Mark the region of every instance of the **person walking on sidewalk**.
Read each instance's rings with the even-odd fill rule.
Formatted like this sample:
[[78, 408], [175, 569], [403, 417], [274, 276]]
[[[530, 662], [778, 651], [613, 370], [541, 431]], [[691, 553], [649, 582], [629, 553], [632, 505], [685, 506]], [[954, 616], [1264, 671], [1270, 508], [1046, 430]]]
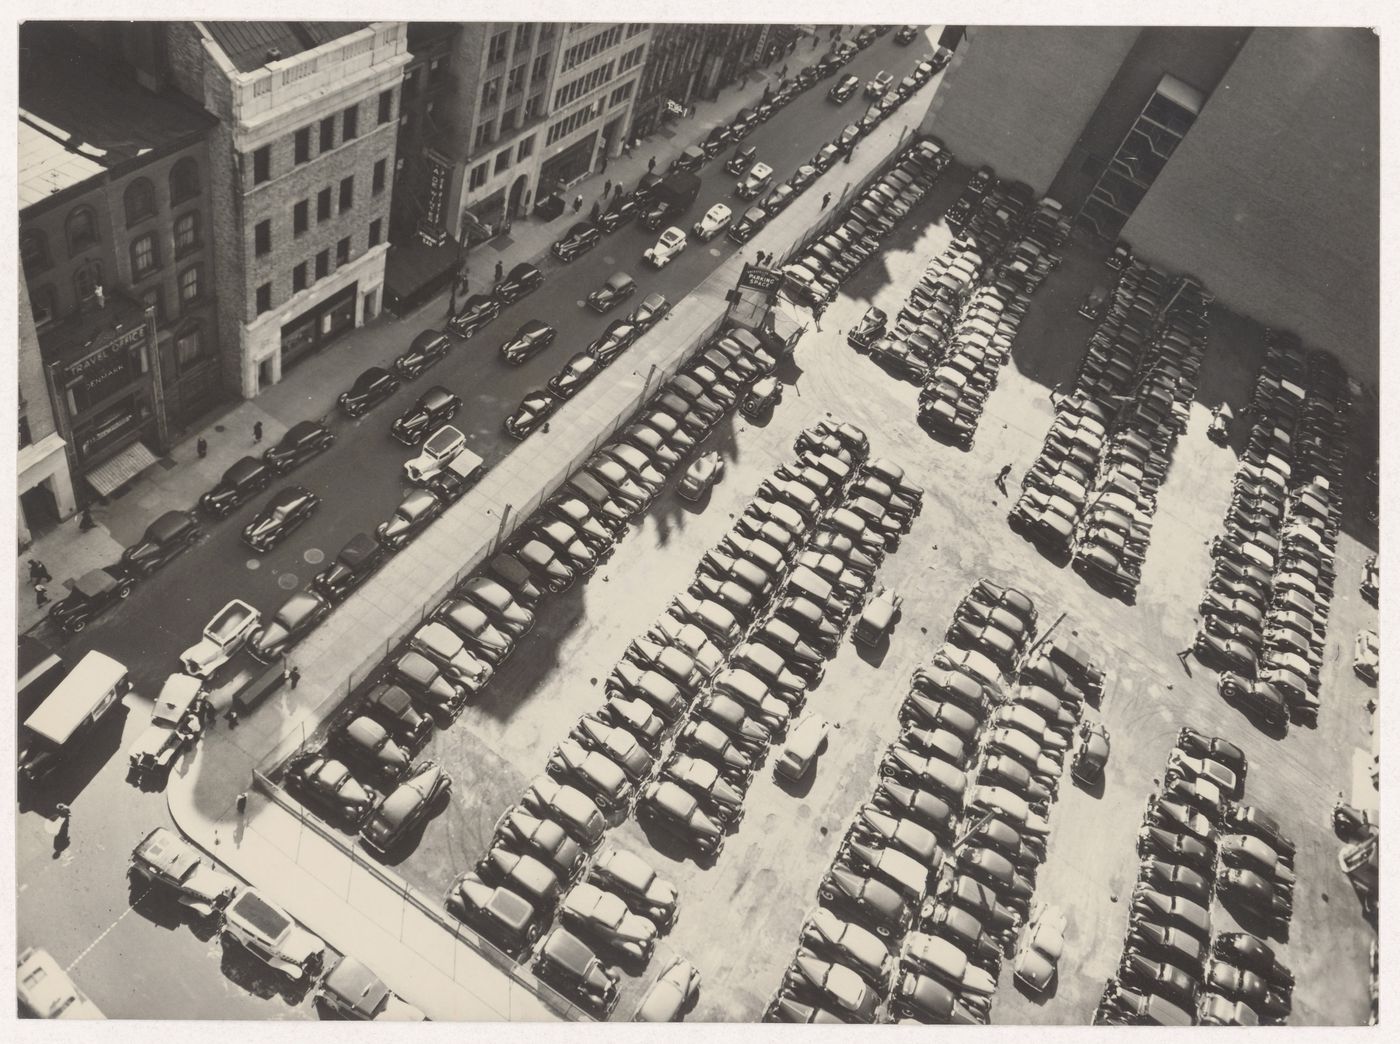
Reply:
[[87, 531], [96, 528], [97, 523], [93, 519], [90, 506], [85, 506], [81, 512], [79, 524], [80, 531]]
[[605, 181], [602, 195], [605, 199], [610, 194], [612, 186], [611, 179], [605, 179]]
[[202, 437], [197, 439], [196, 448], [199, 459], [203, 459], [207, 457], [208, 449], [208, 442]]
[[822, 198], [821, 205], [821, 209], [824, 211], [830, 202], [831, 196], [831, 192], [825, 192]]
[[648, 162], [648, 173], [654, 173], [657, 161], [655, 156], [652, 156]]
[[1006, 464], [1001, 468], [996, 477], [995, 483], [1004, 496], [1007, 492], [1006, 481], [1012, 470], [1012, 464]]
[[263, 437], [263, 426], [261, 421], [256, 421], [253, 426], [253, 439], [255, 444], [260, 443]]
[[299, 682], [301, 675], [298, 667], [292, 666], [288, 671], [286, 676], [290, 689], [295, 690]]
[[52, 578], [49, 572], [42, 562], [32, 558], [28, 560], [28, 567], [31, 582], [50, 582]]
[[576, 196], [573, 202], [573, 210], [576, 214], [581, 210], [583, 203], [583, 198], [581, 194]]
[[497, 260], [495, 267], [495, 281], [500, 282], [503, 278], [504, 272], [503, 261]]
[[34, 582], [33, 587], [36, 598], [36, 607], [41, 607], [48, 603], [50, 600], [47, 594], [47, 587], [41, 582]]

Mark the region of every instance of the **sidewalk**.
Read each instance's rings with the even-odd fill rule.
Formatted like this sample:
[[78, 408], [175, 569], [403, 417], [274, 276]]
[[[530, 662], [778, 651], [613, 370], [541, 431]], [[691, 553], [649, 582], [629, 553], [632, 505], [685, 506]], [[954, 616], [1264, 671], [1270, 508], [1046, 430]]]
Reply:
[[[192, 507], [237, 459], [273, 446], [290, 425], [305, 418], [330, 416], [346, 376], [389, 361], [405, 348], [409, 333], [445, 317], [448, 303], [446, 290], [400, 320], [386, 314], [346, 335], [337, 345], [304, 362], [255, 399], [231, 402], [208, 418], [201, 428], [191, 430], [160, 462], [129, 483], [120, 496], [91, 506], [96, 528], [81, 533], [76, 515], [38, 538], [17, 560], [16, 630], [23, 634], [42, 621], [50, 606], [68, 595], [68, 581], [118, 560], [122, 549], [138, 540], [149, 523], [166, 510]], [[751, 73], [747, 85], [724, 88], [716, 100], [697, 102], [693, 117], [657, 130], [628, 155], [609, 160], [605, 171], [592, 174], [568, 190], [567, 199], [582, 195], [585, 203], [577, 216], [569, 206], [554, 222], [522, 217], [508, 234], [481, 245], [468, 257], [474, 293], [491, 284], [498, 258], [506, 270], [522, 261], [537, 262], [573, 221], [584, 218], [608, 181], [631, 188], [647, 170], [652, 157], [662, 172], [676, 155], [761, 97], [765, 86], [778, 83], [777, 72], [786, 61], [791, 71], [799, 67], [804, 54], [801, 43], [794, 55], [777, 59], [770, 69]], [[45, 564], [53, 578], [47, 585], [50, 604], [38, 607], [25, 562], [32, 557]], [[264, 426], [262, 444], [254, 445], [251, 432], [258, 421]], [[208, 457], [199, 460], [195, 445], [201, 436], [208, 444]]]

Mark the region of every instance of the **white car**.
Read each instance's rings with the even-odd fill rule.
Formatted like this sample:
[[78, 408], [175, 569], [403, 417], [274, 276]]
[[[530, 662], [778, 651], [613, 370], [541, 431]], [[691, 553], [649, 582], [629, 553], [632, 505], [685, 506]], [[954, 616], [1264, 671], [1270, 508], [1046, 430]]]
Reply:
[[255, 891], [249, 889], [240, 893], [226, 908], [222, 934], [241, 944], [254, 956], [270, 967], [294, 979], [314, 978], [324, 960], [324, 943], [316, 936], [302, 928], [284, 911], [266, 900]]
[[1355, 644], [1353, 670], [1359, 677], [1373, 685], [1378, 682], [1379, 662], [1379, 645], [1377, 633], [1368, 629], [1358, 632]]
[[425, 483], [446, 468], [465, 448], [465, 435], [452, 425], [444, 425], [426, 440], [421, 449], [419, 456], [405, 463], [404, 470], [408, 480], [417, 483]]
[[260, 625], [260, 616], [257, 610], [243, 601], [235, 599], [220, 610], [205, 628], [201, 640], [181, 654], [180, 660], [183, 672], [196, 678], [207, 679], [238, 652]]
[[663, 231], [656, 244], [644, 252], [644, 259], [658, 269], [662, 267], [684, 250], [687, 244], [687, 238], [685, 232], [678, 227], [672, 226]]
[[1020, 933], [1013, 967], [1015, 978], [1037, 993], [1043, 993], [1049, 986], [1056, 974], [1058, 962], [1064, 951], [1064, 933], [1067, 923], [1066, 915], [1053, 906], [1041, 905], [1034, 910], [1030, 920]]
[[708, 242], [728, 228], [732, 220], [732, 213], [729, 207], [723, 204], [714, 204], [693, 227], [693, 233], [703, 242]]
[[809, 713], [800, 718], [791, 728], [781, 752], [774, 765], [775, 774], [793, 781], [800, 780], [811, 769], [822, 746], [826, 740], [830, 727], [828, 722], [814, 714]]
[[754, 199], [764, 191], [771, 182], [773, 175], [773, 169], [768, 165], [761, 162], [754, 164], [742, 181], [736, 185], [736, 193], [742, 198], [748, 200]]

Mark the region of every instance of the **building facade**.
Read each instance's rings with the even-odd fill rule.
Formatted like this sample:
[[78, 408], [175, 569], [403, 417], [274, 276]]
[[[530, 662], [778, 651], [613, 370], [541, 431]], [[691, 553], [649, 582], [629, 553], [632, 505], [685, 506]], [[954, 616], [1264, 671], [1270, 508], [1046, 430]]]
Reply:
[[654, 25], [650, 50], [638, 92], [638, 99], [633, 116], [631, 137], [641, 137], [655, 132], [667, 118], [678, 118], [696, 99], [713, 100], [721, 89], [732, 85], [762, 62], [772, 60], [797, 41], [797, 29], [793, 26], [773, 26], [737, 23], [668, 23]]
[[[36, 361], [50, 411], [41, 409], [34, 381], [22, 386], [35, 452], [51, 434], [61, 439], [72, 483], [47, 463], [34, 473], [42, 476], [25, 508], [33, 524], [64, 516], [96, 494], [105, 495], [165, 454], [173, 440], [225, 397], [216, 296], [209, 144], [215, 121], [179, 96], [147, 90], [87, 41], [55, 25], [27, 22], [22, 33], [20, 110], [20, 253], [38, 360], [21, 359], [21, 374], [33, 375]], [[21, 337], [21, 355], [32, 346]]]
[[47, 526], [72, 514], [75, 508], [74, 494], [64, 438], [58, 432], [50, 399], [27, 290], [22, 273], [19, 277], [19, 334], [17, 344], [18, 393], [17, 509], [16, 513], [18, 542], [21, 550], [31, 542], [33, 529]]
[[279, 381], [284, 371], [378, 314], [387, 246], [401, 80], [408, 55], [405, 23], [191, 23], [166, 25], [166, 60], [174, 83], [218, 119], [211, 145], [214, 195], [222, 202], [214, 217], [221, 245], [217, 284], [223, 338], [238, 349], [227, 354], [227, 381], [246, 398]]

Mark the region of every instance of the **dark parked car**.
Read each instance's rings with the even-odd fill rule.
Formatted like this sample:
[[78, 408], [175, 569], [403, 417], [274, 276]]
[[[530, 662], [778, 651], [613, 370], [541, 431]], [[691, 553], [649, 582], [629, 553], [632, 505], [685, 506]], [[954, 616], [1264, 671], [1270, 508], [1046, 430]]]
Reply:
[[896, 33], [894, 38], [897, 43], [903, 45], [911, 43], [917, 36], [919, 31], [917, 27], [913, 25], [903, 25]]
[[90, 571], [73, 582], [71, 593], [50, 609], [48, 618], [67, 634], [76, 634], [84, 630], [88, 622], [114, 604], [128, 597], [136, 579], [119, 565]]
[[335, 437], [320, 421], [301, 421], [287, 431], [277, 445], [264, 452], [263, 460], [280, 475], [285, 474], [312, 457], [329, 448], [335, 442]]
[[405, 379], [415, 379], [427, 368], [437, 362], [447, 354], [452, 345], [451, 339], [442, 331], [428, 329], [415, 336], [408, 349], [395, 359], [394, 370]]
[[433, 805], [450, 792], [452, 779], [437, 762], [429, 760], [421, 763], [376, 807], [360, 832], [363, 843], [373, 851], [384, 853], [391, 849], [415, 826], [427, 816]]
[[359, 713], [368, 715], [385, 726], [398, 742], [416, 746], [433, 730], [433, 720], [417, 710], [410, 695], [399, 685], [380, 682], [371, 689], [357, 707]]
[[291, 486], [278, 491], [245, 527], [242, 533], [243, 540], [256, 551], [265, 552], [274, 548], [299, 526], [310, 518], [320, 504], [320, 497], [301, 486]]
[[634, 193], [615, 197], [609, 205], [600, 215], [597, 223], [599, 228], [608, 233], [615, 231], [628, 222], [633, 221], [640, 211], [640, 203]]
[[700, 146], [707, 158], [712, 157], [734, 140], [731, 128], [727, 126], [717, 126], [712, 129]]
[[797, 195], [800, 187], [793, 184], [781, 184], [763, 201], [763, 209], [768, 213], [769, 217], [775, 216], [787, 207]]
[[488, 885], [476, 872], [466, 872], [455, 880], [448, 893], [445, 903], [446, 909], [459, 919], [473, 924], [495, 942], [513, 952], [518, 952], [531, 946], [544, 926], [529, 901], [507, 887]]
[[694, 172], [702, 167], [707, 160], [722, 148], [722, 143], [711, 147], [689, 146], [678, 156], [673, 160], [668, 169], [670, 171]]
[[435, 495], [426, 490], [414, 490], [408, 494], [398, 506], [391, 518], [377, 527], [376, 534], [380, 543], [394, 550], [399, 550], [432, 521], [441, 514], [445, 506]]
[[558, 927], [548, 936], [540, 950], [534, 966], [536, 972], [554, 984], [567, 990], [592, 1007], [609, 1011], [616, 1002], [618, 992], [618, 979], [600, 961], [589, 946], [563, 927]]
[[670, 303], [664, 295], [657, 293], [653, 293], [646, 296], [638, 306], [627, 316], [626, 322], [634, 326], [641, 332], [648, 330], [663, 318], [669, 311], [671, 307]]
[[495, 297], [483, 294], [469, 296], [455, 317], [449, 320], [448, 325], [452, 332], [466, 339], [470, 339], [476, 333], [499, 315], [500, 303]]
[[572, 225], [563, 237], [552, 245], [552, 251], [559, 260], [567, 262], [572, 260], [596, 246], [601, 238], [601, 231], [589, 222], [579, 222]]
[[638, 338], [640, 331], [625, 320], [621, 320], [610, 323], [606, 330], [587, 347], [587, 354], [605, 365], [611, 363]]
[[331, 603], [314, 591], [300, 591], [290, 597], [277, 611], [271, 620], [251, 636], [247, 644], [248, 652], [261, 662], [270, 663], [307, 634], [330, 612]]
[[812, 166], [819, 171], [824, 172], [834, 165], [841, 154], [841, 149], [834, 144], [829, 143], [821, 148], [812, 159]]
[[608, 278], [602, 287], [589, 293], [586, 300], [589, 308], [600, 313], [606, 312], [632, 295], [637, 289], [635, 281], [626, 272], [617, 272]]
[[124, 550], [121, 557], [121, 564], [135, 575], [145, 577], [193, 545], [203, 532], [194, 513], [182, 511], [167, 511], [149, 525], [140, 541]]
[[828, 90], [828, 99], [834, 103], [841, 104], [853, 96], [859, 85], [859, 78], [853, 75], [845, 75]]
[[569, 399], [601, 371], [603, 365], [585, 353], [578, 353], [569, 360], [561, 371], [547, 382], [548, 389], [559, 399]]
[[377, 366], [367, 368], [358, 376], [350, 389], [339, 397], [338, 401], [340, 406], [349, 417], [357, 418], [392, 395], [401, 385], [401, 379], [389, 371]]
[[311, 589], [321, 594], [333, 602], [339, 601], [371, 574], [383, 560], [387, 553], [386, 548], [367, 534], [358, 533], [345, 544], [329, 567], [318, 574], [311, 582]]
[[463, 405], [461, 398], [438, 384], [430, 388], [421, 395], [416, 403], [391, 424], [391, 433], [395, 439], [408, 446], [414, 446], [423, 442], [427, 435], [454, 417]]
[[503, 304], [512, 304], [541, 286], [544, 280], [543, 273], [535, 266], [527, 262], [523, 262], [513, 267], [510, 271], [494, 288], [492, 294]]
[[799, 192], [805, 189], [820, 173], [816, 167], [810, 164], [802, 164], [790, 178], [788, 183], [795, 192]]
[[507, 417], [504, 422], [504, 430], [512, 437], [518, 440], [523, 440], [550, 417], [560, 404], [560, 400], [547, 391], [537, 390], [526, 394], [514, 413]]
[[222, 518], [269, 486], [275, 473], [264, 461], [246, 455], [225, 471], [219, 483], [211, 490], [202, 495], [199, 502], [200, 507], [215, 517]]
[[760, 206], [753, 206], [748, 208], [729, 228], [727, 232], [728, 238], [737, 243], [745, 243], [764, 226], [769, 219], [769, 212]]
[[744, 173], [754, 161], [757, 151], [756, 146], [748, 145], [737, 149], [731, 157], [725, 164], [725, 170], [729, 173], [736, 176]]
[[500, 352], [503, 359], [510, 364], [518, 365], [523, 363], [551, 345], [556, 337], [556, 331], [552, 326], [539, 320], [529, 320], [520, 326], [515, 335], [501, 345]]
[[854, 145], [864, 133], [864, 129], [859, 123], [853, 123], [846, 126], [833, 144], [843, 153], [850, 152]]

